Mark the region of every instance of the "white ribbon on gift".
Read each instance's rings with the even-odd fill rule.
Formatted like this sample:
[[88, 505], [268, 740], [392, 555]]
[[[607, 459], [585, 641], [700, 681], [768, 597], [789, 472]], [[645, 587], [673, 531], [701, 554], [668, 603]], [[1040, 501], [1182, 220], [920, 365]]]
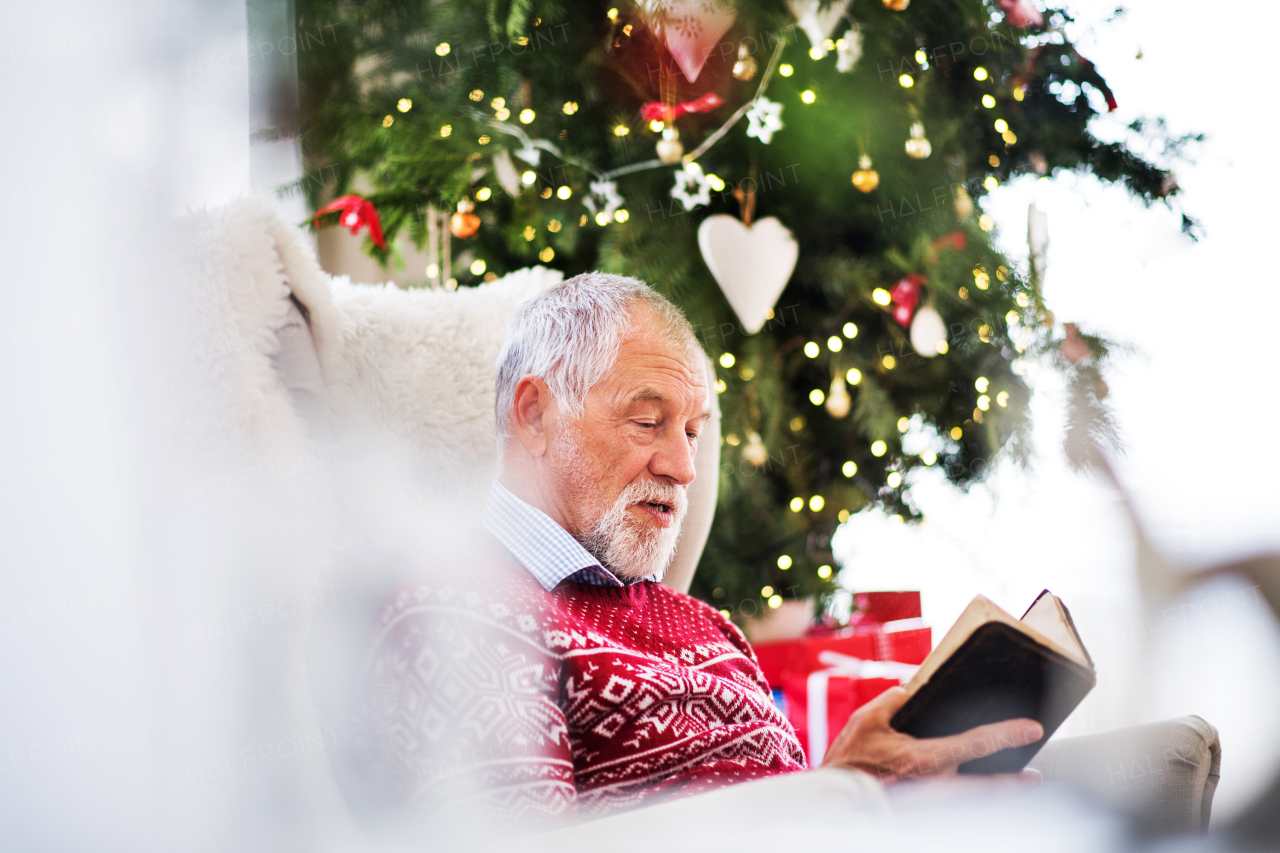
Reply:
[[819, 651], [818, 660], [827, 668], [811, 672], [807, 678], [806, 716], [808, 729], [809, 755], [811, 763], [820, 763], [827, 750], [829, 734], [827, 701], [829, 680], [832, 676], [855, 678], [897, 678], [902, 684], [914, 676], [919, 666], [890, 661], [868, 661], [829, 650]]

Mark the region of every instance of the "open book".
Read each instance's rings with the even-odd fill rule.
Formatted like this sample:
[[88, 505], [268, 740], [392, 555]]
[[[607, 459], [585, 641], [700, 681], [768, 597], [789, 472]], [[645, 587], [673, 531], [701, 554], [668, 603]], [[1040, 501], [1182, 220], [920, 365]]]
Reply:
[[1021, 770], [1097, 682], [1093, 664], [1062, 601], [1045, 589], [1019, 621], [982, 596], [977, 596], [922, 664], [914, 677], [903, 687], [912, 696], [890, 721], [894, 729], [921, 738], [951, 735], [985, 724], [1016, 718], [1033, 718], [1043, 725], [1044, 739], [1021, 748], [1003, 748], [993, 743], [991, 753], [959, 765], [960, 773], [1003, 773]]

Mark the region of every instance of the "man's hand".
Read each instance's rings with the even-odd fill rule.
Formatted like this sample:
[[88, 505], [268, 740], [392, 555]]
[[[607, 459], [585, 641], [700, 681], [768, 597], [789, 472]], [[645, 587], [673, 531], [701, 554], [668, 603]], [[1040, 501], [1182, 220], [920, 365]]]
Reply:
[[883, 778], [895, 779], [925, 775], [955, 775], [959, 764], [1011, 747], [1020, 747], [1038, 741], [1043, 735], [1042, 726], [1032, 719], [1017, 719], [981, 726], [953, 736], [928, 739], [918, 739], [892, 729], [889, 722], [895, 713], [909, 699], [909, 694], [899, 686], [881, 694], [854, 713], [826, 754], [823, 764], [863, 770]]

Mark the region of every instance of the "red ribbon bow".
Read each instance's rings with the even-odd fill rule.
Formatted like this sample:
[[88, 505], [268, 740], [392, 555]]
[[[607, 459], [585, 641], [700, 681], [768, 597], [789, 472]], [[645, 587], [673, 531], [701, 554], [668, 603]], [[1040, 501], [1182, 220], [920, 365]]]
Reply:
[[679, 116], [687, 114], [708, 112], [723, 104], [723, 99], [714, 93], [708, 93], [695, 100], [673, 105], [668, 105], [657, 102], [652, 102], [644, 104], [641, 109], [641, 116], [646, 121], [660, 120], [669, 123]]
[[890, 296], [894, 307], [891, 310], [891, 317], [902, 326], [906, 327], [910, 324], [920, 297], [922, 285], [927, 282], [926, 278], [918, 274], [909, 274], [897, 282], [890, 291]]
[[352, 234], [356, 234], [364, 227], [368, 225], [370, 240], [381, 249], [385, 251], [387, 248], [377, 212], [372, 202], [358, 195], [345, 195], [333, 201], [316, 212], [313, 219], [313, 228], [317, 225], [319, 218], [323, 215], [340, 210], [339, 224], [348, 227]]

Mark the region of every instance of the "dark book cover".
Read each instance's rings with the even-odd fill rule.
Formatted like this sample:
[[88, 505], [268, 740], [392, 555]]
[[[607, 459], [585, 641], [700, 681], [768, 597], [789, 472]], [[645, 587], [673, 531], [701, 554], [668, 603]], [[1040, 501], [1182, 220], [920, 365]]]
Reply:
[[1096, 683], [1094, 671], [1041, 644], [1011, 626], [998, 622], [988, 622], [977, 628], [890, 720], [894, 729], [921, 739], [957, 734], [977, 726], [1017, 718], [1032, 718], [1044, 727], [1043, 739], [1026, 747], [1000, 749], [1000, 744], [992, 744], [992, 753], [959, 765], [960, 774], [1011, 773], [1021, 771]]

